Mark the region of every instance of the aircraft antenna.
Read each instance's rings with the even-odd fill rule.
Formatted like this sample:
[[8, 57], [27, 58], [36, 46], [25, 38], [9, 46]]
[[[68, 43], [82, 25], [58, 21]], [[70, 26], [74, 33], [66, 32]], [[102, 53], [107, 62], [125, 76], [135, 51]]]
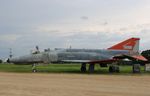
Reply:
[[69, 49], [72, 49], [72, 46], [70, 45]]
[[12, 48], [9, 49], [10, 53], [9, 51], [9, 56], [11, 59], [13, 55], [12, 54]]

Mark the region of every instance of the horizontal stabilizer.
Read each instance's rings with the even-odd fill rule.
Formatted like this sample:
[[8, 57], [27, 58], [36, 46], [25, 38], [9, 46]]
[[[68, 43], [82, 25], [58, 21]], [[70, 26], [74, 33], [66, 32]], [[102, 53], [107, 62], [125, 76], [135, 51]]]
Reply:
[[147, 61], [148, 61], [146, 58], [141, 55], [137, 55], [139, 56], [131, 56], [134, 58], [138, 60]]
[[130, 60], [137, 61], [145, 61], [143, 62], [148, 61], [146, 58], [141, 55], [127, 56], [129, 55], [121, 55], [119, 56], [114, 56], [114, 59], [126, 59], [126, 58]]

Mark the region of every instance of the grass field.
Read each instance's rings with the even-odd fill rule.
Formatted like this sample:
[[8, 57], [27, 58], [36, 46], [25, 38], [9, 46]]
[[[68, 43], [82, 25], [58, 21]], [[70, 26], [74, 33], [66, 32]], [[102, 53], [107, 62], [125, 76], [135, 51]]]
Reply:
[[[38, 71], [38, 72], [43, 73], [83, 73], [81, 72], [80, 69], [81, 64], [49, 64], [47, 65], [39, 65], [36, 67]], [[0, 64], [0, 72], [16, 72], [27, 73], [31, 73], [32, 71], [32, 66], [30, 65], [22, 65], [6, 64]], [[92, 74], [106, 74], [110, 73], [108, 71], [108, 67], [100, 67], [97, 63], [95, 67], [95, 72]], [[115, 74], [132, 74], [132, 66], [127, 66], [128, 65], [124, 66], [120, 66], [120, 73], [112, 73]], [[141, 66], [141, 73], [145, 73], [148, 74], [148, 72], [144, 72], [144, 66]], [[82, 74], [87, 74], [90, 72], [86, 72], [87, 73], [84, 73]], [[87, 68], [88, 70], [88, 66], [87, 64]]]

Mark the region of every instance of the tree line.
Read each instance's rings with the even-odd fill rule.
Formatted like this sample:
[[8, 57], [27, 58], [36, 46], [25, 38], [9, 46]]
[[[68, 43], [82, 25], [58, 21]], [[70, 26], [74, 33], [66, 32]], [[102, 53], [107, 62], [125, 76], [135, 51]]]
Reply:
[[141, 55], [145, 57], [149, 62], [150, 60], [150, 50], [144, 50], [146, 51], [142, 51]]

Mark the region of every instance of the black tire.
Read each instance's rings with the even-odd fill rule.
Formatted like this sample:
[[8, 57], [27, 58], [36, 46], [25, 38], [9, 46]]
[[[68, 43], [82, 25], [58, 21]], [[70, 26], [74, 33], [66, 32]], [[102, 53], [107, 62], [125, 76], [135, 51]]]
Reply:
[[38, 71], [35, 69], [32, 70], [33, 74], [34, 73]]
[[89, 64], [89, 72], [92, 73], [93, 73], [95, 68], [94, 69], [95, 65], [96, 64]]
[[81, 68], [80, 67], [81, 72], [86, 72], [86, 63], [82, 63]]
[[113, 67], [111, 66], [109, 66], [109, 72], [112, 73], [113, 71]]
[[116, 66], [115, 70], [116, 69], [115, 71], [118, 73], [120, 72], [120, 70], [119, 66]]
[[140, 73], [141, 72], [140, 65], [141, 64], [133, 64], [133, 73]]
[[86, 67], [81, 67], [81, 72], [86, 72]]

